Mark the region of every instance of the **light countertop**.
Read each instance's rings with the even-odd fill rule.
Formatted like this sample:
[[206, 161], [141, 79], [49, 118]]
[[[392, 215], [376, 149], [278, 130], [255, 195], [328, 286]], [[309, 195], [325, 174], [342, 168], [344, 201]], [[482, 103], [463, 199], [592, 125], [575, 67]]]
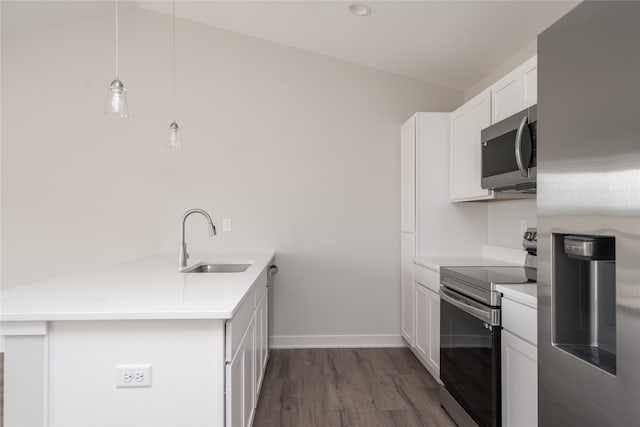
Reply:
[[2, 292], [0, 306], [0, 321], [104, 320], [149, 319], [227, 319], [231, 318], [264, 268], [272, 262], [274, 253], [249, 253], [245, 254], [192, 254], [189, 260], [189, 266], [202, 261], [217, 262], [249, 262], [253, 264], [243, 273], [178, 273], [177, 254], [166, 254], [154, 255], [107, 267], [6, 289]]
[[432, 270], [436, 272], [440, 272], [440, 267], [445, 266], [507, 266], [518, 265], [518, 264], [502, 260], [478, 256], [438, 256], [436, 257], [425, 257], [417, 258], [414, 260], [416, 264]]
[[497, 285], [496, 290], [502, 293], [504, 298], [505, 298], [524, 304], [533, 308], [537, 308], [537, 284], [520, 284], [516, 285]]

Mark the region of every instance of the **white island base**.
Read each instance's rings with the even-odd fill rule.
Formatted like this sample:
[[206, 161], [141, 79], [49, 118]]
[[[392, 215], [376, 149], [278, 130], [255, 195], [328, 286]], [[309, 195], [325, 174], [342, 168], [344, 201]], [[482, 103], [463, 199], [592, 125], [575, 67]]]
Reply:
[[[122, 288], [99, 292], [87, 278], [87, 295], [103, 302], [105, 310], [90, 313], [56, 310], [54, 297], [47, 310], [39, 310], [43, 303], [33, 304], [38, 310], [28, 311], [27, 295], [40, 287], [12, 290], [3, 295], [1, 332], [5, 340], [5, 426], [27, 426], [110, 426], [190, 426], [251, 426], [268, 356], [268, 295], [267, 276], [273, 253], [252, 257], [252, 266], [245, 273], [217, 274], [200, 274], [194, 283], [198, 302], [182, 299], [179, 304], [162, 297], [164, 288], [173, 286], [173, 279], [185, 286], [184, 275], [167, 271], [167, 280], [159, 284], [156, 310], [146, 303], [144, 313], [130, 310], [117, 319], [116, 310], [108, 310], [109, 303], [117, 300], [116, 295]], [[122, 365], [150, 366], [150, 378], [133, 377], [128, 381], [123, 381]], [[62, 279], [41, 283], [51, 287], [60, 282], [72, 287], [76, 278]], [[149, 380], [151, 386], [133, 387], [118, 387], [119, 383], [140, 385]], [[225, 276], [234, 285], [233, 292], [224, 289]], [[135, 263], [124, 264], [129, 273]], [[207, 316], [207, 297], [212, 308]], [[138, 262], [149, 266], [149, 258]]]

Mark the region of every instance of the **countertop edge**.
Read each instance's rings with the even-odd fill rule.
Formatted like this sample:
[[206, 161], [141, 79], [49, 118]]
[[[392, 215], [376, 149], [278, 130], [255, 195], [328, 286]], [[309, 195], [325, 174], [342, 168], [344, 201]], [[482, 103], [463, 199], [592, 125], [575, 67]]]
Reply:
[[417, 257], [413, 260], [415, 264], [439, 273], [441, 267], [446, 266], [522, 266], [519, 264], [499, 259], [480, 256], [438, 256], [436, 257]]
[[[125, 321], [130, 320], [228, 320], [232, 318], [235, 312], [219, 312], [203, 311], [201, 312], [168, 312], [156, 313], [152, 312], [148, 313], [143, 312], [126, 314], [120, 313], [97, 313], [93, 312], [63, 313], [53, 313], [49, 315], [41, 313], [25, 313], [0, 315], [0, 322], [33, 322], [68, 321], [84, 321], [121, 320]], [[241, 305], [246, 297], [237, 305]]]
[[[55, 310], [55, 306], [48, 310], [29, 310], [29, 307], [22, 307], [26, 310], [16, 310], [7, 312], [4, 297], [2, 303], [4, 312], [0, 313], [0, 322], [44, 322], [67, 321], [92, 321], [165, 320], [228, 320], [234, 317], [240, 307], [247, 299], [259, 278], [262, 271], [274, 262], [276, 255], [275, 250], [266, 252], [246, 254], [260, 257], [260, 269], [247, 276], [246, 289], [243, 293], [238, 292], [231, 304], [223, 304], [222, 310], [212, 307], [195, 307], [191, 310], [174, 310], [170, 307], [166, 310], [155, 310], [151, 307], [137, 309], [129, 307], [128, 311], [109, 310], [108, 306], [106, 311], [89, 309], [85, 310], [80, 306], [75, 310]], [[144, 261], [150, 257], [167, 256], [167, 254], [157, 254], [146, 257], [138, 258], [106, 267], [115, 269], [132, 262]], [[199, 254], [198, 258], [211, 259], [216, 259], [227, 254], [214, 254]], [[234, 257], [243, 258], [245, 254], [228, 254]], [[58, 281], [64, 281], [64, 277], [51, 279]], [[16, 287], [11, 290], [20, 289]]]
[[497, 285], [496, 290], [502, 293], [504, 298], [505, 298], [524, 305], [537, 310], [537, 296], [538, 295], [534, 296], [529, 293], [523, 291], [522, 288], [524, 286], [538, 286], [536, 285], [531, 284], [527, 285]]

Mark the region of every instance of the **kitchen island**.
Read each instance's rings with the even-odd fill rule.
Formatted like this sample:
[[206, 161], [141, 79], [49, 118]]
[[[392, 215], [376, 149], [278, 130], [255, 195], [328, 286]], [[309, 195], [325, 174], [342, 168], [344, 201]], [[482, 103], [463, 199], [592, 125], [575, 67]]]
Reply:
[[258, 254], [212, 255], [192, 255], [190, 262], [251, 263], [247, 271], [231, 273], [179, 273], [175, 256], [171, 254], [150, 256], [110, 267], [20, 286], [3, 291], [1, 303], [1, 332], [5, 340], [5, 425], [18, 426], [247, 426], [251, 424], [268, 355], [268, 277], [274, 253]]

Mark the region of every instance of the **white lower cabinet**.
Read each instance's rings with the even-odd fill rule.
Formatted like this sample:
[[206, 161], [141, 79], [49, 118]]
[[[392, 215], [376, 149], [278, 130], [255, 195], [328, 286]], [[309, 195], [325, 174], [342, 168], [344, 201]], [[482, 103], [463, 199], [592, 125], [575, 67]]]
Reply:
[[429, 289], [428, 294], [429, 331], [429, 342], [427, 358], [427, 362], [431, 367], [436, 379], [439, 379], [440, 365], [440, 295], [430, 290]]
[[[250, 293], [238, 311], [237, 315], [227, 324], [227, 338], [231, 351], [226, 365], [225, 396], [225, 405], [226, 409], [225, 422], [225, 427], [248, 427], [252, 425], [268, 358], [268, 298], [269, 290], [265, 283], [260, 282], [254, 293]], [[233, 345], [240, 333], [238, 324], [248, 312], [252, 316], [244, 323], [244, 331], [238, 344]]]
[[439, 381], [440, 363], [440, 297], [438, 293], [440, 287], [439, 280], [439, 272], [426, 268], [419, 264], [414, 264], [412, 271], [413, 282], [412, 303], [414, 340], [410, 348], [435, 379]]
[[538, 427], [538, 414], [537, 383], [538, 377], [537, 354], [537, 348], [535, 344], [536, 332], [535, 318], [536, 310], [534, 306], [522, 304], [503, 297], [503, 325], [501, 350], [502, 400], [502, 427]]
[[256, 383], [256, 399], [259, 394], [264, 377], [264, 374], [268, 357], [268, 289], [265, 290], [260, 300], [257, 305], [256, 312], [256, 355], [255, 359]]
[[416, 282], [414, 286], [415, 318], [415, 340], [414, 351], [435, 378], [439, 378], [440, 327], [440, 299], [438, 294], [432, 290], [423, 286]]
[[243, 424], [242, 418], [243, 414], [243, 372], [244, 364], [242, 358], [242, 353], [240, 353], [232, 363], [228, 363], [226, 367], [226, 384], [225, 388], [226, 402], [226, 418], [225, 422], [226, 426], [242, 426]]
[[526, 341], [506, 331], [503, 331], [502, 338], [502, 425], [506, 427], [537, 427], [537, 422], [537, 348]]
[[415, 235], [412, 233], [401, 233], [401, 334], [410, 346], [414, 346], [414, 305], [413, 301], [414, 295], [413, 260], [415, 256]]
[[227, 380], [226, 385], [226, 427], [249, 427], [252, 423], [255, 410], [256, 391], [255, 384], [255, 365], [254, 361], [255, 353], [255, 319], [253, 317], [240, 344], [237, 352], [233, 360], [227, 364], [226, 375]]
[[256, 403], [256, 372], [254, 359], [256, 355], [255, 348], [255, 319], [251, 322], [246, 334], [246, 343], [242, 349], [243, 354], [242, 357], [243, 366], [242, 379], [242, 402], [243, 410], [242, 427], [250, 427], [253, 421], [253, 417], [255, 413]]
[[429, 335], [429, 326], [428, 321], [429, 317], [429, 301], [428, 294], [429, 290], [415, 282], [414, 289], [415, 317], [415, 336], [414, 349], [422, 359], [426, 361], [428, 357]]

